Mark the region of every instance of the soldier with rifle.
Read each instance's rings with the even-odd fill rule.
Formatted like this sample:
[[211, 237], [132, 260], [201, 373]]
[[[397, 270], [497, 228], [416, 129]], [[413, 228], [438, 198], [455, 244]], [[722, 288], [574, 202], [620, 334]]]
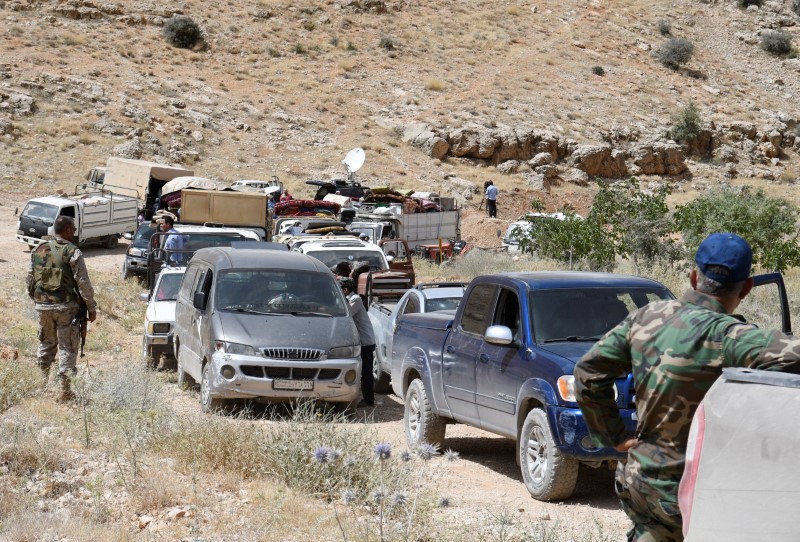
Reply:
[[37, 360], [45, 385], [49, 379], [50, 369], [58, 352], [59, 356], [58, 375], [61, 385], [60, 401], [65, 402], [75, 398], [71, 388], [71, 379], [77, 372], [76, 364], [79, 347], [83, 356], [86, 322], [93, 322], [96, 318], [96, 304], [93, 290], [82, 253], [74, 244], [75, 224], [71, 217], [58, 216], [53, 225], [55, 238], [44, 242], [31, 252], [31, 260], [26, 278], [26, 284], [29, 296], [34, 300], [39, 319], [39, 346]]

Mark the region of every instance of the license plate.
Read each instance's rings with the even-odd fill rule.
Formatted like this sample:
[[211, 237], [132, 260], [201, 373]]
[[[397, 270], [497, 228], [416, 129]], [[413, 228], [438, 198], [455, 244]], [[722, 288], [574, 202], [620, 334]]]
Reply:
[[273, 381], [273, 389], [280, 390], [313, 390], [314, 386], [314, 380], [297, 380], [277, 379]]

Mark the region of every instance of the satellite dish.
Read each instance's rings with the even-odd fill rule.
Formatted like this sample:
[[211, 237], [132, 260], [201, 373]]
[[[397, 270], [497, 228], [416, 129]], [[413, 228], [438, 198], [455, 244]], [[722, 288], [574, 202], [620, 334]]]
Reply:
[[362, 167], [365, 161], [365, 151], [361, 148], [354, 148], [348, 152], [345, 158], [342, 162], [350, 174], [355, 173]]

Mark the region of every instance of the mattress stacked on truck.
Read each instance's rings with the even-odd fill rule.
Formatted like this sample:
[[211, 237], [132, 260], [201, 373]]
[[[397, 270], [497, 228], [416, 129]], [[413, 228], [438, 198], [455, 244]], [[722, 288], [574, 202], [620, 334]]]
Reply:
[[274, 213], [277, 218], [292, 216], [306, 216], [335, 217], [338, 213], [341, 207], [338, 203], [330, 201], [312, 200], [290, 200], [275, 204]]

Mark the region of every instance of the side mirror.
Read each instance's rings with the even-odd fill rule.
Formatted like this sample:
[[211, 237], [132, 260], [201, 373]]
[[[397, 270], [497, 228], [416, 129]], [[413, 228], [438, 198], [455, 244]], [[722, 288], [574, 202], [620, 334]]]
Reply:
[[123, 238], [127, 240], [132, 240], [133, 236], [134, 235], [129, 232], [127, 232], [123, 234]]
[[194, 293], [193, 300], [193, 305], [195, 309], [201, 310], [205, 310], [207, 302], [207, 293], [205, 292], [199, 291]]
[[145, 291], [141, 292], [140, 291], [139, 297], [140, 301], [146, 302], [149, 301], [149, 292]]
[[387, 262], [391, 263], [395, 258], [394, 256], [388, 255], [386, 256]]
[[487, 328], [484, 337], [484, 339], [487, 343], [499, 345], [510, 345], [513, 341], [513, 335], [511, 331], [507, 326], [498, 325], [494, 325]]

